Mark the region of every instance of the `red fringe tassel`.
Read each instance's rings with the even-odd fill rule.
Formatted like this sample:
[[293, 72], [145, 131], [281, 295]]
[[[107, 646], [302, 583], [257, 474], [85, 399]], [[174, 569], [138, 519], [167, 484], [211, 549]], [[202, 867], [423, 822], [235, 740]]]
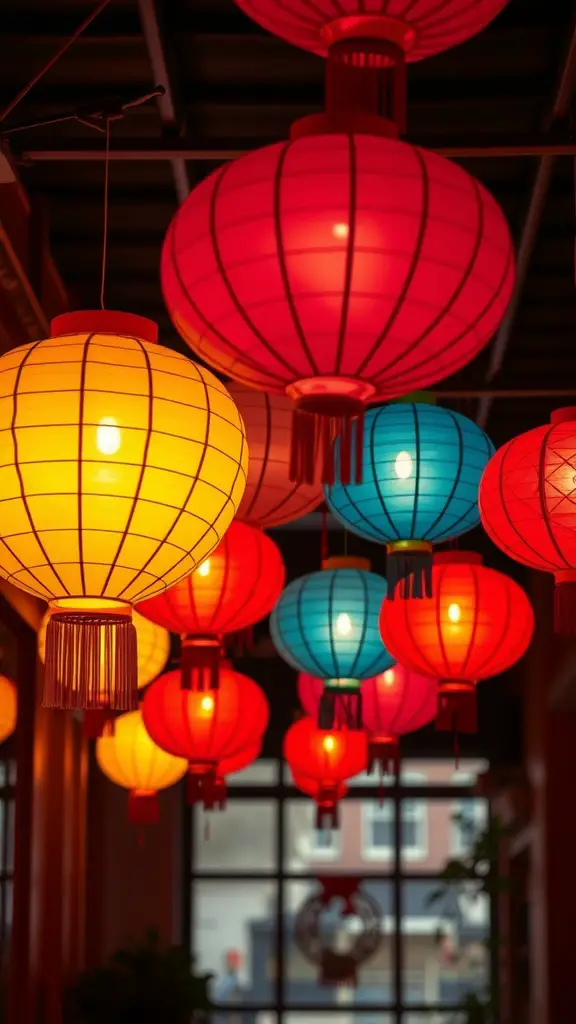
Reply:
[[183, 642], [181, 655], [182, 689], [200, 691], [211, 689], [218, 689], [221, 652], [221, 646], [219, 638], [213, 635], [186, 637]]
[[137, 645], [135, 628], [128, 615], [112, 614], [53, 612], [47, 624], [43, 704], [47, 707], [66, 709], [99, 709], [103, 706], [121, 711], [135, 710], [138, 706], [137, 683]]

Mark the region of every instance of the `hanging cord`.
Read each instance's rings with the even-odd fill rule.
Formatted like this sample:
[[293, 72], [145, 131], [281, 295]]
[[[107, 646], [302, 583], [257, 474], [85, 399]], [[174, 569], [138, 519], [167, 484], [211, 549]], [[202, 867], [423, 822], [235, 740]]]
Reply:
[[109, 182], [110, 160], [110, 145], [111, 123], [110, 118], [107, 118], [105, 124], [106, 137], [105, 146], [105, 167], [104, 190], [103, 234], [101, 274], [100, 305], [103, 311], [105, 308], [105, 292], [107, 261], [108, 235], [109, 205]]
[[8, 105], [0, 115], [0, 124], [11, 114], [16, 107], [28, 94], [32, 89], [57, 62], [63, 55], [73, 44], [98, 15], [108, 6], [111, 0], [102, 0], [93, 11], [75, 31], [73, 34], [53, 56], [48, 62], [20, 91], [16, 96]]
[[327, 505], [324, 503], [321, 510], [321, 549], [320, 553], [321, 557], [321, 565], [323, 564], [324, 560], [328, 558], [329, 551], [328, 548], [327, 514]]

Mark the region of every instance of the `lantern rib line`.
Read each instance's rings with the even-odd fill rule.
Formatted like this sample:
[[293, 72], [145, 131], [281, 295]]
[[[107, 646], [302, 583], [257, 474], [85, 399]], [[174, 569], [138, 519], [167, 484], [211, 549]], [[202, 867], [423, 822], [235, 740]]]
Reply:
[[[542, 555], [542, 561], [531, 562], [524, 554], [525, 547], [540, 559], [539, 552], [523, 537], [509, 513], [503, 486], [504, 468], [504, 463], [512, 448], [512, 442], [507, 442], [503, 447], [497, 475], [500, 506], [512, 531], [519, 539], [523, 546], [521, 557], [523, 562], [534, 569], [541, 569], [544, 560], [553, 572], [559, 567]], [[511, 548], [500, 536], [494, 525], [490, 522], [490, 534], [500, 548], [508, 554]], [[488, 526], [488, 518], [487, 511], [483, 508], [484, 518]]]
[[446, 573], [446, 567], [441, 564], [437, 582], [434, 588], [435, 594], [434, 600], [436, 607], [435, 623], [437, 628], [438, 636], [439, 646], [444, 663], [447, 678], [452, 678], [455, 674], [449, 661], [444, 640], [441, 616], [440, 604], [442, 595], [442, 587], [443, 579]]
[[[319, 661], [309, 643], [305, 628], [305, 621], [302, 612], [302, 601], [308, 582], [305, 577], [297, 590], [296, 603], [296, 611], [297, 621], [300, 637], [303, 642], [309, 657], [315, 665], [318, 674], [323, 680], [325, 677], [324, 667]], [[289, 646], [282, 635], [282, 631], [280, 628], [279, 632], [288, 650]]]
[[333, 678], [337, 679], [341, 679], [340, 665], [336, 650], [336, 646], [334, 640], [334, 631], [335, 627], [334, 614], [334, 597], [337, 580], [337, 573], [332, 571], [329, 579], [328, 596], [328, 634], [332, 667], [334, 669]]
[[353, 679], [357, 677], [358, 667], [363, 646], [366, 638], [370, 599], [365, 577], [363, 572], [354, 570], [355, 576], [358, 580], [362, 591], [364, 600], [363, 603], [362, 627], [360, 639], [356, 647], [356, 653], [350, 669], [350, 675]]
[[[155, 498], [140, 498], [142, 503], [153, 505], [163, 508], [179, 509], [180, 506]], [[50, 491], [29, 492], [28, 498], [45, 497], [47, 493], [51, 496], [71, 496], [75, 492], [67, 491]], [[149, 465], [147, 468], [166, 472], [189, 480], [190, 475], [176, 470], [166, 470], [163, 466]], [[85, 491], [83, 495], [94, 497], [111, 497], [128, 499], [129, 496], [124, 494], [108, 495], [98, 491]], [[204, 481], [205, 485], [220, 494], [227, 497], [227, 492], [212, 482]], [[21, 466], [48, 465], [51, 459], [40, 463], [36, 460], [27, 460], [20, 463]], [[75, 464], [77, 459], [64, 459], [58, 458], [53, 461], [55, 465]], [[138, 463], [119, 462], [114, 465], [135, 468], [140, 468]], [[13, 496], [0, 497], [0, 504], [14, 500]], [[188, 513], [203, 522], [209, 522], [205, 518], [196, 513]], [[50, 532], [61, 527], [52, 527], [41, 530], [41, 532]], [[4, 535], [9, 536], [22, 535], [22, 531]], [[1, 464], [0, 469], [13, 464]], [[104, 528], [102, 532], [110, 532]]]
[[[180, 618], [182, 625], [185, 626], [184, 632], [201, 632], [201, 627], [198, 609], [195, 599], [193, 583], [193, 572], [186, 579], [186, 590], [188, 597], [191, 616], [191, 623], [186, 623], [185, 617]], [[172, 607], [176, 607], [176, 591], [168, 591], [166, 597]], [[191, 631], [189, 627], [192, 622], [194, 624]]]
[[[221, 279], [237, 312], [248, 328], [258, 340], [263, 347], [273, 359], [292, 375], [299, 377], [298, 373], [292, 365], [285, 360], [269, 342], [249, 316], [240, 301], [231, 283], [228, 272], [221, 255], [216, 227], [218, 196], [225, 176], [233, 164], [228, 164], [223, 167], [221, 171], [216, 177], [210, 200], [210, 236], [212, 248]], [[227, 339], [226, 344], [230, 347], [230, 343]], [[241, 358], [245, 359], [244, 351]]]
[[[272, 440], [272, 419], [270, 398], [267, 392], [262, 393], [265, 415], [265, 425], [264, 448], [258, 478], [254, 486], [254, 492], [251, 500], [246, 508], [244, 518], [249, 519], [250, 515], [257, 505], [259, 494], [264, 481], [267, 467], [270, 456]], [[297, 489], [298, 484], [294, 485]]]
[[548, 440], [554, 429], [554, 425], [551, 425], [547, 430], [542, 439], [540, 449], [538, 471], [539, 482], [538, 489], [538, 496], [540, 504], [542, 519], [550, 540], [559, 557], [567, 568], [573, 568], [572, 564], [567, 560], [560, 547], [557, 541], [548, 517], [548, 511], [546, 507], [545, 500], [546, 470], [546, 457], [548, 445]]
[[[425, 532], [423, 539], [433, 539], [432, 535], [438, 525], [443, 519], [450, 507], [459, 484], [463, 467], [464, 449], [464, 441], [462, 429], [459, 421], [459, 417], [450, 410], [446, 409], [457, 433], [458, 441], [458, 461], [451, 488], [442, 508], [432, 523], [430, 524]], [[468, 508], [451, 524], [450, 531], [450, 536], [454, 536], [458, 525], [470, 515], [470, 508]]]
[[82, 346], [82, 357], [80, 367], [79, 402], [78, 427], [77, 481], [78, 493], [77, 513], [78, 519], [78, 528], [77, 526], [79, 556], [78, 561], [81, 581], [82, 593], [86, 597], [86, 588], [83, 552], [84, 547], [83, 540], [83, 495], [82, 491], [83, 479], [83, 449], [86, 370], [90, 345], [94, 337], [93, 333], [87, 335]]
[[[376, 378], [396, 367], [406, 359], [442, 322], [452, 310], [471, 278], [482, 247], [484, 224], [484, 204], [478, 183], [474, 179], [470, 178], [476, 203], [477, 214], [476, 229], [470, 258], [467, 265], [463, 271], [459, 281], [448, 301], [416, 339], [406, 348], [379, 370]], [[430, 195], [430, 178], [427, 176], [425, 219], [425, 228], [429, 223], [428, 215]], [[424, 242], [424, 237], [420, 235], [417, 245], [417, 252], [420, 257]], [[415, 146], [415, 150], [419, 155], [428, 176], [427, 159], [422, 157], [419, 148]], [[473, 324], [467, 324], [464, 334], [472, 331]], [[387, 326], [383, 340], [390, 330]], [[406, 296], [407, 290], [402, 297], [402, 302]], [[411, 278], [408, 288], [413, 283]], [[440, 354], [445, 350], [438, 350]], [[448, 347], [452, 347], [453, 341]]]
[[[400, 534], [388, 510], [385, 496], [382, 489], [378, 473], [374, 471], [374, 482], [380, 504], [383, 511], [389, 523], [390, 529], [395, 536], [395, 540], [400, 540]], [[375, 440], [375, 435], [377, 423], [380, 417], [386, 418], [386, 406], [381, 406], [376, 414], [371, 421], [369, 434], [370, 456], [370, 465], [376, 467], [378, 463], [376, 455]], [[350, 489], [346, 489], [346, 494], [358, 513], [360, 513], [367, 524], [371, 526], [370, 520], [361, 513], [359, 507], [352, 499], [350, 493]]]
[[[226, 533], [223, 538], [223, 565], [222, 578], [215, 604], [210, 617], [210, 631], [214, 632], [214, 622], [218, 620], [221, 610], [224, 605], [228, 595], [227, 592], [230, 574], [230, 548], [228, 534]], [[228, 631], [224, 627], [217, 632], [221, 633]]]
[[[499, 651], [505, 639], [510, 626], [512, 606], [510, 598], [510, 585], [506, 579], [504, 591], [506, 602], [506, 609], [505, 614], [502, 618], [502, 629], [498, 642], [493, 644], [487, 656], [475, 670], [475, 676], [479, 679], [492, 675], [492, 671], [490, 667], [494, 659], [494, 652]], [[514, 657], [511, 663], [515, 662], [518, 658]]]
[[478, 625], [478, 609], [480, 600], [479, 583], [475, 565], [468, 566], [470, 577], [473, 583], [474, 593], [473, 618], [473, 623], [468, 642], [466, 653], [460, 668], [461, 673], [475, 682], [478, 677], [478, 672], [469, 673], [469, 666], [470, 660], [474, 651]]
[[[241, 357], [245, 364], [258, 374], [262, 374], [262, 370], [257, 362], [230, 341], [205, 315], [192, 297], [182, 278], [177, 257], [175, 237], [176, 229], [175, 220], [169, 230], [168, 238], [170, 243], [172, 259], [171, 264], [182, 293], [192, 310], [208, 331], [214, 335], [236, 358]], [[266, 374], [268, 380], [276, 381], [284, 390], [285, 380], [274, 371], [267, 369]], [[210, 359], [211, 364], [225, 373], [229, 372], [229, 367], [224, 363], [219, 362], [215, 352]], [[235, 379], [243, 380], [248, 385], [254, 386], [254, 381], [249, 377], [241, 377], [235, 373]], [[192, 346], [201, 353], [203, 350], [203, 344]], [[167, 307], [173, 323], [174, 322], [170, 308], [167, 303]], [[199, 341], [208, 340], [205, 335]], [[178, 331], [178, 325], [174, 324], [176, 330]]]
[[341, 374], [342, 360], [344, 351], [350, 303], [351, 289], [354, 266], [355, 241], [357, 222], [357, 155], [354, 134], [347, 134], [349, 154], [349, 219], [342, 296], [341, 314], [335, 364], [335, 373]]
[[414, 431], [414, 436], [416, 459], [414, 490], [412, 509], [412, 519], [410, 531], [410, 537], [418, 539], [418, 535], [416, 532], [418, 513], [418, 505], [421, 469], [421, 447], [418, 412], [416, 403], [412, 403], [412, 408]]
[[[290, 143], [285, 143], [280, 152], [276, 165], [273, 182], [274, 204], [274, 231], [279, 270], [289, 311], [293, 326], [313, 376], [318, 375], [319, 371], [311, 349], [308, 344], [298, 313], [294, 296], [292, 292], [285, 251], [283, 242], [281, 205], [282, 173], [290, 147]], [[304, 374], [298, 374], [296, 370], [291, 370], [297, 376], [304, 376]]]
[[[46, 561], [46, 566], [50, 568], [66, 595], [71, 596], [68, 588], [53, 565], [43, 544], [37, 532], [35, 524], [32, 518], [26, 493], [18, 453], [18, 442], [16, 422], [18, 411], [18, 387], [24, 368], [32, 354], [42, 342], [36, 342], [25, 354], [16, 371], [13, 392], [13, 410], [11, 424], [11, 429], [14, 451], [14, 467], [18, 478], [22, 503], [27, 516], [31, 532]], [[49, 593], [54, 597], [54, 591], [41, 581], [30, 568], [25, 565], [6, 542], [6, 538], [3, 538], [5, 545], [21, 566], [23, 571], [28, 571], [41, 588], [42, 593]]]

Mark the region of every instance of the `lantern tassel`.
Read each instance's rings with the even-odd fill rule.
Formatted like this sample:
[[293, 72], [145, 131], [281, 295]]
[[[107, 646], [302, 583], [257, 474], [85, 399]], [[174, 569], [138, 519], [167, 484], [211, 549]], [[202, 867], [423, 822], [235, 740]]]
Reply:
[[140, 793], [137, 791], [130, 791], [128, 798], [128, 820], [130, 824], [140, 826], [157, 824], [159, 819], [159, 807], [156, 793]]
[[219, 681], [220, 657], [220, 639], [215, 635], [198, 636], [184, 638], [182, 646], [181, 663], [182, 680], [181, 689], [200, 691], [210, 689], [218, 689]]
[[436, 731], [447, 731], [456, 734], [464, 733], [471, 734], [477, 732], [477, 704], [475, 684], [465, 681], [447, 681], [440, 683], [436, 724]]
[[88, 612], [53, 612], [47, 624], [43, 704], [47, 707], [66, 709], [101, 709], [102, 705], [115, 710], [132, 710], [138, 707], [137, 684], [137, 651], [136, 632], [129, 613]]
[[426, 542], [400, 541], [387, 545], [387, 565], [388, 597], [391, 601], [398, 595], [402, 600], [428, 598], [433, 597], [432, 572], [432, 545]]
[[89, 709], [84, 712], [83, 725], [83, 732], [86, 739], [93, 740], [106, 736], [114, 736], [115, 732], [115, 716], [114, 712], [107, 708], [101, 708], [99, 709]]
[[216, 780], [215, 768], [209, 768], [205, 771], [201, 772], [193, 771], [189, 771], [187, 778], [187, 801], [189, 805], [194, 805], [201, 802], [205, 809], [210, 809], [215, 805]]
[[218, 810], [223, 811], [226, 807], [227, 789], [225, 777], [216, 776], [204, 795], [203, 798], [203, 806], [206, 811], [211, 811]]
[[[353, 462], [355, 482], [361, 483], [362, 475], [363, 410], [354, 405], [353, 412], [337, 411], [339, 405], [335, 401], [334, 406], [335, 412], [317, 412], [296, 406], [293, 413], [290, 467], [290, 481], [313, 484], [316, 478], [316, 453], [320, 451], [321, 472], [321, 482], [331, 486], [337, 477], [345, 485], [351, 483]], [[336, 456], [334, 443], [338, 437], [339, 442]]]
[[368, 747], [368, 754], [367, 773], [371, 774], [377, 765], [382, 776], [387, 775], [397, 776], [399, 769], [399, 744], [397, 739], [393, 737], [372, 737], [369, 742]]
[[335, 789], [329, 787], [321, 788], [318, 794], [316, 809], [315, 828], [318, 830], [339, 828], [339, 810], [338, 806], [337, 793]]
[[571, 636], [576, 635], [576, 580], [563, 582], [557, 582], [555, 587], [554, 596], [554, 629], [557, 634]]
[[359, 686], [352, 689], [338, 688], [326, 689], [321, 696], [318, 713], [318, 728], [322, 730], [339, 729], [359, 730], [363, 729], [362, 714], [362, 696]]

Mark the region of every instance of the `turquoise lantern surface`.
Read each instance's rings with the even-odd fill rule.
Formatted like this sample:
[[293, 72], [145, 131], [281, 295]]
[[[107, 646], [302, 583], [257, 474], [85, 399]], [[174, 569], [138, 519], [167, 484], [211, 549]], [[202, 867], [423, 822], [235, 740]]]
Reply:
[[390, 598], [394, 597], [398, 586], [401, 598], [431, 596], [431, 563], [432, 545], [454, 539], [479, 524], [478, 493], [481, 476], [494, 451], [494, 446], [484, 431], [468, 418], [454, 411], [434, 405], [428, 400], [374, 406], [366, 412], [363, 443], [363, 478], [361, 483], [342, 484], [338, 481], [324, 488], [329, 509], [346, 529], [364, 538], [387, 545], [387, 574]]
[[319, 721], [320, 728], [333, 728], [338, 706], [339, 718], [351, 728], [362, 728], [360, 683], [364, 680], [384, 671], [395, 662], [383, 644], [378, 627], [380, 609], [387, 592], [387, 582], [383, 577], [369, 571], [370, 563], [365, 559], [344, 557], [325, 559], [323, 570], [298, 578], [285, 588], [272, 613], [270, 621], [271, 635], [280, 656], [296, 670], [310, 673], [324, 680], [325, 692], [320, 704]]

